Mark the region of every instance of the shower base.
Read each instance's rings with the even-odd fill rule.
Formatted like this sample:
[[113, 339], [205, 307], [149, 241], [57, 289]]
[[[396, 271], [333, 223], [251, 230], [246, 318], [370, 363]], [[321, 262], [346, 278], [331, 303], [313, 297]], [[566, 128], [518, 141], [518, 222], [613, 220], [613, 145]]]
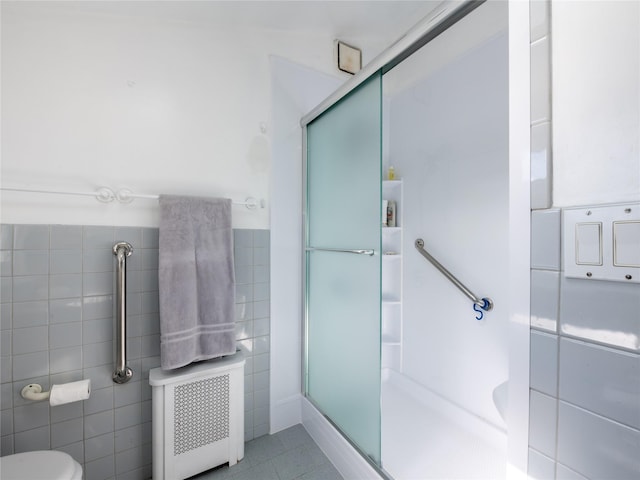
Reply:
[[383, 374], [382, 391], [382, 466], [395, 480], [422, 479], [504, 479], [506, 474], [507, 452], [507, 438], [505, 432], [419, 386], [395, 371], [387, 370]]
[[[381, 387], [382, 420], [381, 427], [382, 466], [387, 476], [395, 480], [459, 479], [464, 480], [478, 479], [499, 480], [506, 478], [507, 451], [507, 437], [506, 432], [433, 394], [393, 370], [384, 370]], [[384, 479], [373, 468], [308, 400], [302, 396], [301, 401], [303, 425], [310, 435], [345, 478]]]

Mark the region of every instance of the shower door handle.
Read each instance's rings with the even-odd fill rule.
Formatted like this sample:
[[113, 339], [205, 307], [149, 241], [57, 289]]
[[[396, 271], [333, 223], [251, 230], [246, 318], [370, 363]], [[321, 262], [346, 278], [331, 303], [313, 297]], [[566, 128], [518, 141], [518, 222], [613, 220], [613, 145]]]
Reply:
[[353, 254], [373, 256], [375, 254], [375, 250], [371, 249], [341, 249], [325, 248], [307, 247], [305, 250], [309, 252], [316, 251], [332, 252], [345, 253], [349, 253]]

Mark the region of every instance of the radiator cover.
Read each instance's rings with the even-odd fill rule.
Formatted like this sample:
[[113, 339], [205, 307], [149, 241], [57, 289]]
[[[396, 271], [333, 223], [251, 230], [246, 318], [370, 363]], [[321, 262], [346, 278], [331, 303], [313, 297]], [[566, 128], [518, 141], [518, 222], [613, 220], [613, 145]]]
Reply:
[[245, 359], [240, 351], [234, 355], [199, 363], [171, 371], [164, 371], [159, 368], [151, 369], [148, 380], [152, 388], [153, 430], [153, 480], [173, 480], [184, 479], [228, 462], [231, 467], [244, 457], [244, 369]]

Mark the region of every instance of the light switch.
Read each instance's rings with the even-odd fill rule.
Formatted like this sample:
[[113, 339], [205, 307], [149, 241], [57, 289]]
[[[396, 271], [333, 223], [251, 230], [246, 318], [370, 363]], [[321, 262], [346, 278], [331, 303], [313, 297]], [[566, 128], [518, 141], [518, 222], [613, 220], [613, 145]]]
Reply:
[[589, 281], [611, 281], [640, 284], [640, 202], [620, 204], [599, 205], [562, 209], [563, 228], [562, 233], [563, 263], [563, 273], [565, 277], [583, 279]]
[[627, 221], [625, 222], [613, 222], [614, 236], [614, 266], [640, 267], [640, 221]]
[[602, 265], [602, 223], [576, 223], [576, 264], [581, 265]]

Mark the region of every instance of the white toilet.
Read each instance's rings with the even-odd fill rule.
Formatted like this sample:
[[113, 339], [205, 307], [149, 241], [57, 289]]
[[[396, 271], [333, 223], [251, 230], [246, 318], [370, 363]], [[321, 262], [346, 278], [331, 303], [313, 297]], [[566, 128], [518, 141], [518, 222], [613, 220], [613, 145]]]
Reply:
[[66, 453], [58, 451], [32, 451], [0, 457], [0, 477], [3, 480], [82, 480], [82, 466]]

